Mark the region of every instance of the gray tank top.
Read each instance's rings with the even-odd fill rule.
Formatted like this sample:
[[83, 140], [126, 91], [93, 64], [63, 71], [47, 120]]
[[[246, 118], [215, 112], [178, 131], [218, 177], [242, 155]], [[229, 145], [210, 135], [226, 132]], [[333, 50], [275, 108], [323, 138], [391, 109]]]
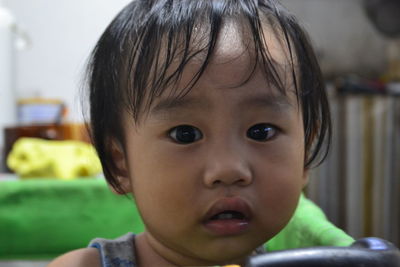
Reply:
[[98, 249], [100, 254], [101, 258], [102, 267], [136, 267], [135, 242], [135, 235], [132, 233], [128, 233], [116, 239], [110, 240], [109, 239], [97, 238], [91, 241], [88, 247], [93, 247]]
[[[89, 247], [93, 247], [98, 249], [101, 256], [102, 267], [137, 267], [137, 264], [135, 252], [135, 235], [131, 232], [116, 239], [110, 240], [109, 239], [97, 238], [90, 242]], [[254, 255], [266, 253], [265, 252], [264, 248], [261, 246], [255, 250]]]

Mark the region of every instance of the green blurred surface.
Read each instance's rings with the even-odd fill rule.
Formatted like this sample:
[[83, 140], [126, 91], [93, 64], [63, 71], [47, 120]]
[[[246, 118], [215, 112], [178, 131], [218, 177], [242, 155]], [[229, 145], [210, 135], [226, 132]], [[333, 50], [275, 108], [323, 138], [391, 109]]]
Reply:
[[328, 221], [323, 211], [311, 201], [302, 195], [294, 215], [286, 227], [276, 236], [267, 242], [265, 246], [268, 251], [291, 249], [300, 248], [322, 246], [350, 246], [354, 241], [354, 239]]
[[130, 231], [135, 233], [143, 231], [143, 225], [132, 200], [125, 196], [117, 196], [110, 191], [103, 179], [80, 179], [69, 181], [31, 179], [33, 180], [0, 181], [0, 259], [28, 259], [51, 258], [70, 250], [87, 246], [88, 242], [95, 237], [114, 238]]

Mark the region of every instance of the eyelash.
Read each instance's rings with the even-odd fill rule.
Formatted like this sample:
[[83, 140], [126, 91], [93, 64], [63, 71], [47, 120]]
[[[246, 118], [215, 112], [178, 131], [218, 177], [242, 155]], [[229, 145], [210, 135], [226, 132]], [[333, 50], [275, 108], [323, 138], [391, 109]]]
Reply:
[[[172, 139], [175, 142], [179, 144], [190, 144], [195, 142], [203, 138], [202, 132], [196, 127], [189, 125], [180, 125], [175, 127], [174, 127], [168, 131], [168, 137]], [[259, 123], [252, 126], [247, 130], [246, 135], [248, 138], [257, 142], [265, 142], [273, 140], [280, 131], [278, 127], [268, 123]], [[260, 127], [262, 127], [265, 129], [260, 130]], [[179, 129], [182, 132], [178, 132]], [[270, 135], [272, 131], [272, 136]]]

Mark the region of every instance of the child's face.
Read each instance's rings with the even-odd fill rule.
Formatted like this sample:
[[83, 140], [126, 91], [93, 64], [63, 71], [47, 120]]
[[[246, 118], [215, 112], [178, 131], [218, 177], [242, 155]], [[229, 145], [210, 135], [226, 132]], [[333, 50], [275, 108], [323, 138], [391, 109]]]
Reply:
[[[125, 186], [133, 193], [146, 227], [146, 235], [158, 252], [171, 261], [180, 261], [188, 265], [222, 263], [242, 260], [256, 248], [278, 233], [287, 223], [295, 209], [299, 196], [306, 181], [306, 172], [304, 168], [304, 135], [302, 115], [292, 88], [288, 88], [287, 97], [269, 87], [259, 68], [249, 81], [243, 84], [252, 66], [246, 49], [234, 27], [226, 27], [222, 37], [217, 44], [216, 54], [207, 70], [187, 96], [180, 101], [170, 102], [166, 100], [167, 92], [157, 100], [150, 112], [137, 124], [127, 115], [125, 128], [128, 172], [129, 178]], [[272, 56], [278, 63], [285, 64], [285, 55], [276, 39], [268, 35], [267, 40]], [[181, 83], [183, 88], [200, 66], [194, 62], [186, 66]], [[224, 215], [217, 215], [225, 211]]]

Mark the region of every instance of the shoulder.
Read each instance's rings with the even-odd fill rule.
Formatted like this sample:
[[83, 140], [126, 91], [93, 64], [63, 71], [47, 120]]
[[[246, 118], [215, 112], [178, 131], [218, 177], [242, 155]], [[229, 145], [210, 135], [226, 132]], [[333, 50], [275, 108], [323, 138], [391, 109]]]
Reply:
[[94, 267], [101, 267], [100, 254], [96, 248], [83, 248], [81, 249], [75, 250], [62, 255], [53, 260], [47, 267], [85, 267], [89, 266]]

